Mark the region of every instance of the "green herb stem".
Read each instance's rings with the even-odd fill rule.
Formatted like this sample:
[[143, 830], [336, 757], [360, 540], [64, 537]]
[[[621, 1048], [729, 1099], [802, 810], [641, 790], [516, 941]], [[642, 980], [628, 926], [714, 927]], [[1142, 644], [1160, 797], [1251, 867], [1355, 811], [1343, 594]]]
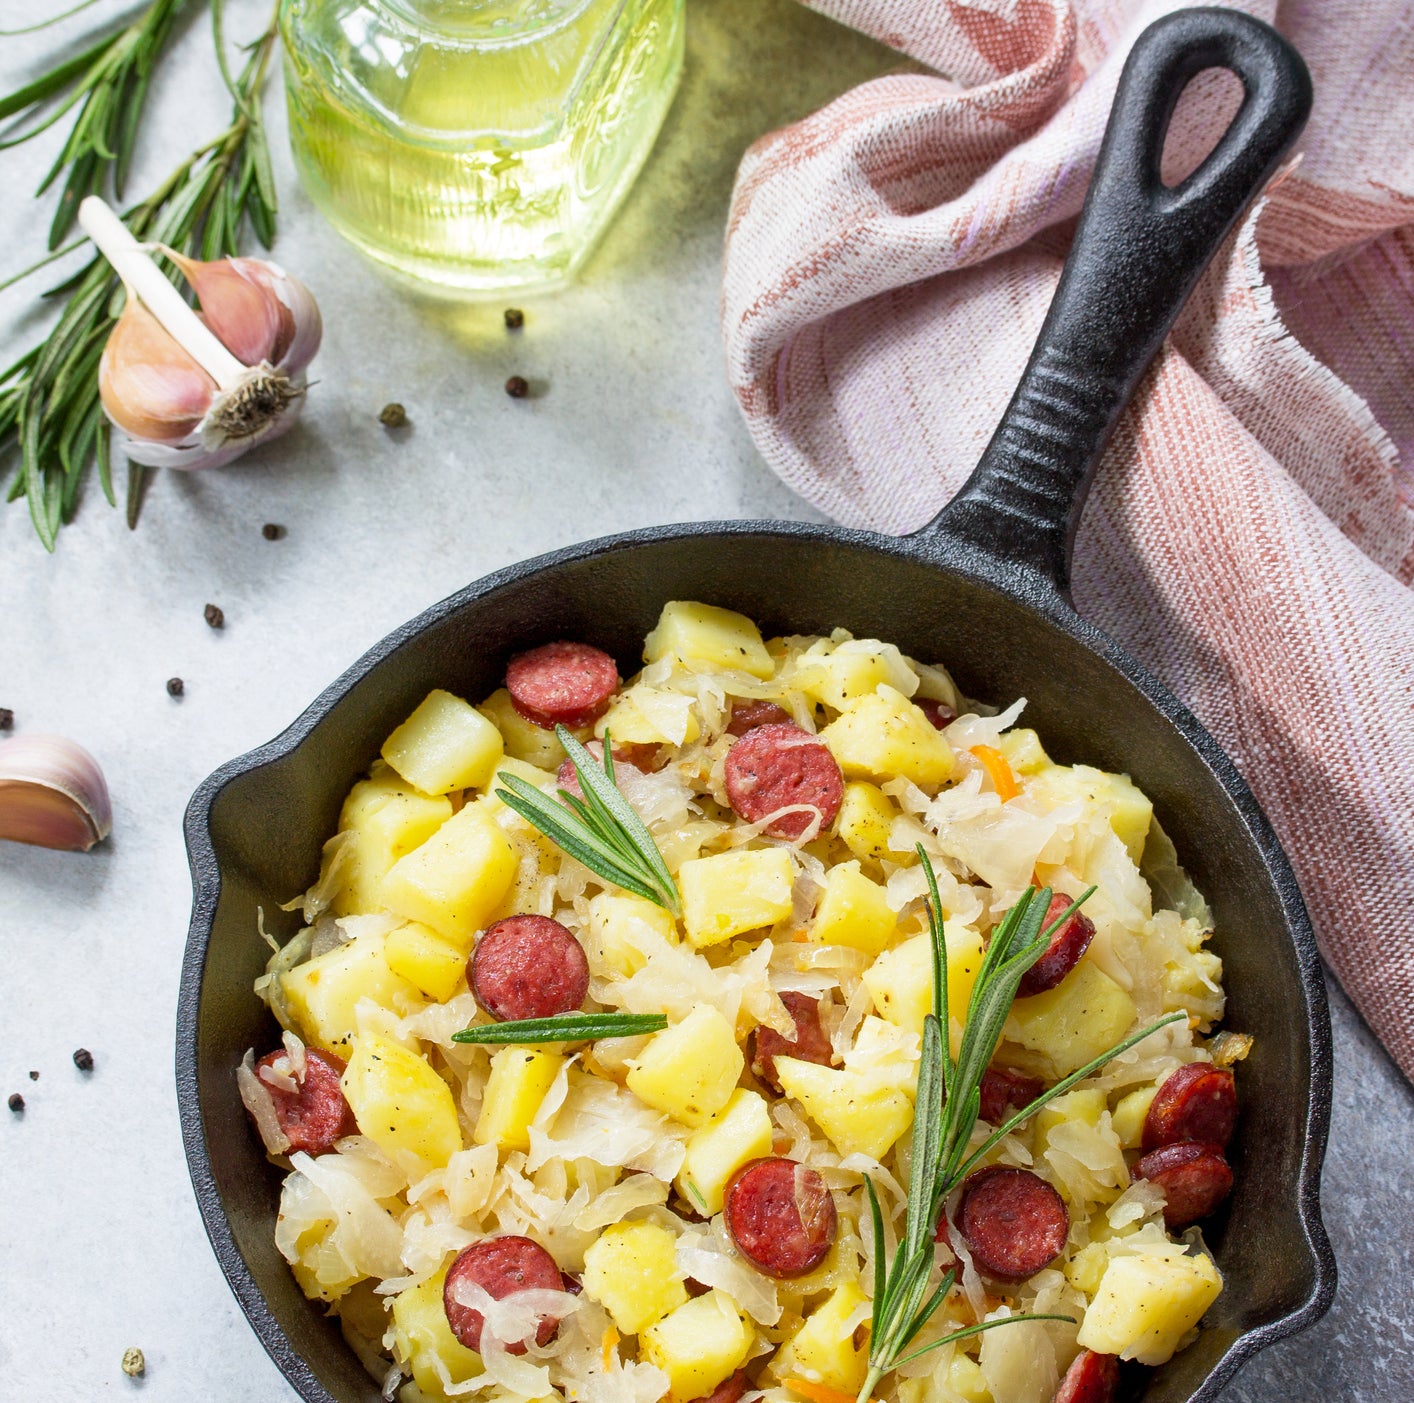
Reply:
[[516, 1020], [468, 1028], [452, 1034], [452, 1041], [464, 1044], [493, 1045], [567, 1042], [631, 1036], [658, 1032], [668, 1028], [668, 1019], [662, 1014], [572, 1013], [537, 1019]]

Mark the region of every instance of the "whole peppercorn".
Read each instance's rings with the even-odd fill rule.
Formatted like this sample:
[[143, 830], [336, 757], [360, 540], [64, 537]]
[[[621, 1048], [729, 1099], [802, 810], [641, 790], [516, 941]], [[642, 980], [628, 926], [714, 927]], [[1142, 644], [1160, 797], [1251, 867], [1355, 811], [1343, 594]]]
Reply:
[[142, 1350], [135, 1347], [127, 1348], [122, 1356], [121, 1367], [124, 1375], [135, 1378], [145, 1375], [145, 1358]]
[[390, 402], [383, 407], [378, 417], [381, 424], [388, 428], [393, 429], [405, 427], [409, 421], [405, 408], [400, 402]]
[[512, 375], [505, 383], [505, 391], [511, 398], [526, 398], [529, 393], [529, 385], [526, 379], [519, 375]]
[[92, 1054], [88, 1049], [80, 1047], [72, 1055], [74, 1064], [81, 1071], [87, 1073], [92, 1071], [94, 1067], [94, 1059]]
[[29, 1077], [31, 1081], [38, 1081], [40, 1077], [40, 1072], [37, 1070], [29, 1070]]
[[7, 1103], [10, 1111], [17, 1114], [22, 1113], [25, 1108], [25, 1102], [23, 1096], [17, 1092], [9, 1095]]
[[203, 616], [208, 626], [215, 630], [223, 629], [224, 624], [224, 612], [220, 607], [209, 602], [204, 608]]
[[524, 312], [518, 308], [507, 308], [504, 313], [504, 322], [507, 329], [516, 330], [523, 328], [525, 319]]
[[6, 708], [0, 708], [0, 731], [9, 731], [13, 729], [14, 723], [14, 715], [13, 710]]
[[279, 540], [286, 534], [284, 526], [274, 523], [265, 523], [262, 528], [262, 535], [266, 540], [271, 541]]
[[166, 689], [169, 695], [174, 698], [179, 698], [183, 696], [184, 692], [184, 683], [182, 678], [178, 677], [170, 677], [166, 683]]

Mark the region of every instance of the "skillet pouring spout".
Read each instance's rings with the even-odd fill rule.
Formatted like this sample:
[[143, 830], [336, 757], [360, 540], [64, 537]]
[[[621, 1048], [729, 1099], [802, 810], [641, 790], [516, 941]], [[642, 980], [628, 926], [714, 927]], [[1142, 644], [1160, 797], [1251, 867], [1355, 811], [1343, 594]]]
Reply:
[[[311, 1403], [378, 1403], [381, 1393], [320, 1303], [306, 1300], [273, 1240], [281, 1177], [248, 1127], [233, 1072], [247, 1048], [274, 1045], [279, 1030], [251, 989], [269, 957], [258, 924], [284, 942], [302, 923], [278, 904], [312, 884], [347, 790], [377, 756], [383, 739], [435, 687], [478, 698], [501, 686], [509, 657], [552, 639], [578, 639], [612, 653], [625, 676], [637, 669], [642, 642], [668, 599], [700, 599], [744, 612], [770, 633], [828, 633], [836, 627], [895, 643], [913, 658], [945, 660], [966, 695], [1002, 703], [1026, 696], [1028, 716], [1056, 760], [1129, 773], [1154, 802], [1156, 815], [1212, 909], [1228, 995], [1226, 1023], [1255, 1038], [1241, 1075], [1241, 1113], [1231, 1149], [1236, 1189], [1204, 1232], [1226, 1284], [1193, 1343], [1159, 1369], [1133, 1379], [1125, 1398], [1153, 1403], [1211, 1403], [1240, 1364], [1265, 1345], [1312, 1322], [1329, 1306], [1336, 1272], [1317, 1202], [1331, 1097], [1330, 1027], [1315, 940], [1289, 863], [1244, 780], [1196, 719], [1119, 646], [1077, 616], [1069, 601], [1069, 557], [1084, 490], [1113, 425], [1202, 269], [1296, 138], [1310, 105], [1310, 82], [1299, 56], [1266, 25], [1229, 10], [1183, 10], [1141, 35], [1125, 69], [1088, 200], [1053, 305], [1016, 395], [969, 483], [930, 526], [906, 539], [796, 523], [730, 522], [656, 528], [578, 545], [479, 579], [382, 640], [326, 690], [278, 739], [214, 772], [193, 797], [185, 821], [195, 894], [178, 1007], [176, 1089], [195, 1194], [218, 1260], [256, 1333], [300, 1397]], [[1230, 129], [1194, 174], [1170, 189], [1158, 177], [1163, 138], [1183, 85], [1199, 70], [1228, 66], [1242, 79], [1246, 97]]]

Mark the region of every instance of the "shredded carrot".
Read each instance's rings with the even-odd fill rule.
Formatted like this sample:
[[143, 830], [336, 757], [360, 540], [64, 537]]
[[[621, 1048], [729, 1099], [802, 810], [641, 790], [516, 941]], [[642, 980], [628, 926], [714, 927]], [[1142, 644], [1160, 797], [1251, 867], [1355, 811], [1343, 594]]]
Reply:
[[804, 943], [808, 942], [809, 936], [807, 930], [803, 929], [799, 929], [792, 933], [792, 941], [796, 943]]
[[622, 1338], [616, 1328], [611, 1325], [604, 1332], [602, 1340], [602, 1364], [604, 1372], [609, 1372], [612, 1367], [615, 1349]]
[[788, 1378], [784, 1380], [786, 1386], [812, 1403], [856, 1403], [856, 1394], [848, 1393], [827, 1385], [794, 1378]]
[[1015, 797], [1021, 792], [1007, 758], [996, 748], [985, 745], [972, 746], [970, 751], [985, 767], [1002, 802], [1006, 802]]

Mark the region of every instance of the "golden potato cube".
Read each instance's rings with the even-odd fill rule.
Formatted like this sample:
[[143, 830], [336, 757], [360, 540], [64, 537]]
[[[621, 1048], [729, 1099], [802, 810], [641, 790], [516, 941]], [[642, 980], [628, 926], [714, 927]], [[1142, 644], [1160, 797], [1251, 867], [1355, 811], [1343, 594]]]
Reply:
[[565, 1061], [562, 1055], [538, 1048], [511, 1045], [500, 1048], [491, 1055], [491, 1067], [473, 1137], [476, 1144], [494, 1144], [504, 1152], [529, 1149], [529, 1126]]
[[912, 850], [895, 850], [890, 847], [890, 834], [893, 822], [900, 813], [889, 797], [875, 785], [857, 780], [846, 783], [842, 802], [834, 830], [858, 859], [878, 863], [886, 859], [904, 865], [916, 864], [917, 856]]
[[712, 1216], [722, 1211], [726, 1185], [736, 1171], [751, 1160], [769, 1155], [772, 1149], [773, 1129], [767, 1105], [760, 1095], [748, 1089], [740, 1088], [733, 1091], [726, 1105], [716, 1116], [693, 1132], [687, 1141], [685, 1159], [677, 1180], [679, 1191], [705, 1216]]
[[736, 1043], [733, 1028], [714, 1006], [701, 1004], [681, 1022], [653, 1036], [637, 1059], [630, 1061], [626, 1084], [644, 1103], [693, 1128], [703, 1125], [725, 1107], [744, 1068], [744, 1057]]
[[555, 772], [543, 769], [527, 762], [504, 756], [499, 762], [490, 778], [486, 781], [476, 801], [487, 813], [495, 815], [506, 807], [503, 800], [499, 798], [497, 790], [505, 787], [502, 777], [507, 774], [515, 775], [535, 787], [543, 789], [548, 788], [553, 793], [556, 777]]
[[1036, 730], [1019, 728], [1004, 733], [997, 740], [996, 747], [1004, 756], [1015, 773], [1024, 776], [1034, 774], [1051, 767], [1053, 763], [1042, 746]]
[[364, 997], [387, 1009], [401, 1012], [420, 1002], [416, 986], [389, 966], [385, 954], [385, 939], [380, 935], [365, 935], [294, 967], [279, 977], [286, 1006], [303, 1041], [346, 1058], [356, 1030], [355, 1007]]
[[685, 861], [678, 871], [678, 884], [682, 899], [684, 925], [690, 943], [699, 948], [719, 943], [742, 933], [773, 925], [791, 915], [794, 869], [789, 851], [782, 846], [753, 850], [738, 850]]
[[868, 1339], [856, 1347], [849, 1317], [866, 1298], [857, 1281], [845, 1280], [806, 1318], [801, 1326], [784, 1342], [772, 1366], [778, 1378], [798, 1378], [836, 1389], [853, 1397], [861, 1387], [868, 1369]]
[[386, 740], [380, 753], [398, 774], [423, 793], [442, 794], [470, 787], [480, 787], [490, 779], [503, 755], [503, 739], [496, 726], [467, 702], [446, 691], [435, 688]]
[[390, 970], [409, 981], [434, 1002], [446, 1002], [460, 986], [466, 974], [467, 954], [460, 946], [417, 922], [410, 922], [389, 933], [384, 946], [384, 955]]
[[924, 712], [895, 689], [884, 683], [874, 692], [856, 700], [820, 733], [820, 737], [835, 757], [847, 778], [879, 781], [903, 777], [925, 789], [938, 787], [950, 776], [955, 762], [952, 749]]
[[1092, 1127], [1097, 1127], [1107, 1107], [1105, 1094], [1096, 1088], [1080, 1087], [1056, 1098], [1040, 1110], [1032, 1120], [1037, 1154], [1043, 1153], [1048, 1144], [1051, 1132], [1066, 1122], [1079, 1121]]
[[443, 1302], [446, 1266], [424, 1282], [405, 1289], [393, 1298], [392, 1313], [395, 1357], [410, 1369], [415, 1383], [422, 1394], [438, 1403], [447, 1398], [432, 1359], [440, 1360], [453, 1384], [459, 1384], [483, 1374], [481, 1356], [461, 1344], [449, 1328]]
[[821, 943], [848, 946], [876, 956], [888, 943], [897, 927], [897, 916], [887, 901], [884, 888], [863, 875], [858, 861], [850, 861], [831, 868], [827, 874], [825, 887], [809, 931], [810, 939]]
[[717, 1288], [684, 1303], [642, 1333], [639, 1339], [640, 1357], [664, 1371], [669, 1377], [671, 1398], [677, 1403], [701, 1399], [732, 1375], [749, 1359], [755, 1334], [734, 1299]]
[[[924, 932], [879, 955], [861, 976], [879, 1014], [896, 1025], [921, 1034], [925, 1015], [932, 1011], [932, 937]], [[965, 1021], [972, 990], [981, 966], [984, 950], [981, 935], [973, 928], [954, 921], [944, 921], [944, 935], [947, 952], [947, 986], [950, 1020], [961, 1026]]]
[[394, 1163], [424, 1173], [444, 1167], [451, 1155], [464, 1148], [451, 1089], [423, 1056], [386, 1037], [366, 1033], [359, 1038], [342, 1079], [343, 1090], [361, 1133], [369, 1137]]
[[854, 701], [875, 691], [881, 683], [912, 694], [917, 687], [917, 679], [896, 648], [871, 640], [853, 640], [821, 654], [802, 656], [790, 683], [813, 700], [821, 702], [837, 711], [843, 711]]
[[610, 1226], [585, 1250], [582, 1283], [585, 1293], [607, 1309], [617, 1329], [625, 1335], [639, 1334], [690, 1299], [675, 1258], [676, 1234], [656, 1224], [645, 1222], [620, 1222]]
[[966, 1403], [993, 1403], [993, 1397], [987, 1385], [986, 1377], [978, 1363], [965, 1353], [957, 1352], [949, 1365], [947, 1376], [948, 1386]]
[[725, 609], [689, 601], [671, 601], [665, 605], [655, 627], [645, 640], [644, 659], [648, 664], [670, 655], [687, 670], [696, 672], [741, 671], [761, 679], [771, 678], [775, 666], [766, 649], [757, 626], [747, 616]]
[[700, 738], [701, 726], [692, 697], [684, 693], [637, 684], [623, 692], [610, 710], [594, 727], [600, 737], [607, 733], [614, 744], [685, 745]]
[[566, 754], [554, 731], [537, 726], [520, 715], [505, 688], [500, 688], [485, 699], [476, 709], [496, 726], [502, 737], [506, 755], [553, 773], [566, 758]]
[[1072, 972], [1052, 990], [1015, 1000], [1005, 1036], [1043, 1058], [1049, 1065], [1052, 1080], [1059, 1080], [1097, 1057], [1123, 1038], [1135, 1021], [1136, 1009], [1128, 994], [1088, 959], [1082, 959]]
[[381, 889], [384, 905], [395, 913], [423, 923], [469, 952], [476, 930], [482, 926], [509, 889], [517, 871], [517, 855], [513, 844], [491, 814], [478, 802], [467, 805], [444, 824], [426, 843], [398, 861], [384, 878]]
[[677, 924], [671, 912], [653, 902], [629, 893], [603, 892], [590, 899], [588, 911], [588, 953], [592, 969], [596, 974], [613, 973], [628, 977], [642, 969], [657, 939], [678, 944]]
[[1211, 1258], [1204, 1254], [1171, 1257], [1149, 1254], [1113, 1256], [1084, 1315], [1077, 1339], [1081, 1347], [1150, 1365], [1162, 1365], [1173, 1355], [1185, 1335], [1194, 1328], [1221, 1291], [1223, 1282]]
[[401, 783], [397, 775], [387, 772], [354, 785], [344, 802], [339, 821], [339, 832], [347, 832], [342, 885], [331, 906], [335, 915], [361, 914], [382, 910], [381, 883], [396, 861], [428, 840], [452, 814], [452, 804], [444, 797], [416, 793]]
[[1139, 864], [1152, 819], [1152, 803], [1126, 775], [1106, 772], [1089, 766], [1077, 765], [1071, 767], [1053, 766], [1034, 775], [1026, 786], [1026, 793], [1054, 806], [1078, 801], [1105, 814], [1112, 829], [1124, 844], [1135, 864]]
[[1080, 1250], [1070, 1259], [1062, 1262], [1062, 1270], [1068, 1282], [1088, 1297], [1093, 1297], [1098, 1288], [1110, 1258], [1103, 1242], [1092, 1242]]
[[1141, 1146], [1144, 1124], [1157, 1090], [1156, 1084], [1129, 1092], [1119, 1100], [1112, 1113], [1112, 1126], [1124, 1149], [1137, 1149]]
[[913, 1104], [909, 1097], [896, 1087], [845, 1069], [834, 1069], [798, 1059], [778, 1056], [774, 1059], [778, 1079], [785, 1093], [796, 1100], [842, 1155], [860, 1152], [880, 1161], [913, 1121]]

